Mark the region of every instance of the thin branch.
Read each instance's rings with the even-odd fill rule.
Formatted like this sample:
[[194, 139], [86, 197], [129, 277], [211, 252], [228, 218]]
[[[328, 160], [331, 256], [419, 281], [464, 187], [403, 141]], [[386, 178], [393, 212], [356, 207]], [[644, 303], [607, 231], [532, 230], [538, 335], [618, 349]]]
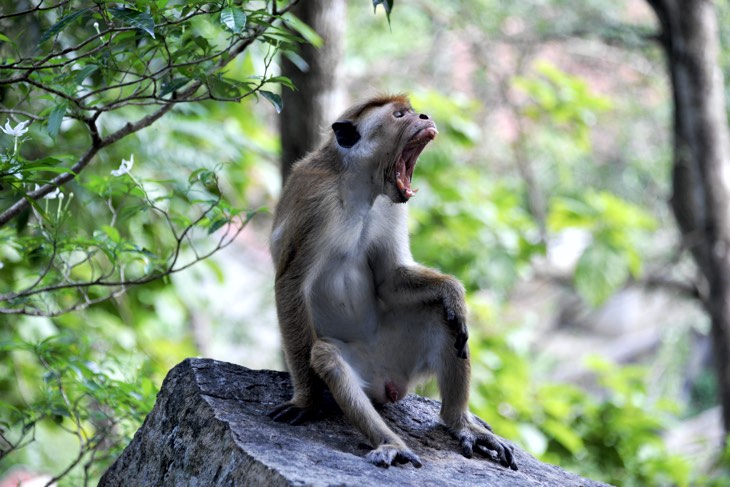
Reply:
[[0, 108], [0, 113], [6, 113], [12, 115], [22, 115], [29, 118], [37, 121], [44, 120], [45, 117], [41, 117], [23, 110], [3, 108]]
[[8, 14], [0, 15], [0, 20], [13, 17], [20, 16], [30, 13], [41, 11], [53, 10], [54, 9], [62, 6], [69, 3], [71, 0], [64, 0], [54, 5], [46, 7], [41, 7], [44, 1], [45, 0], [41, 0], [39, 4], [35, 7], [30, 8], [25, 10], [12, 13]]
[[[41, 289], [37, 289], [30, 293], [24, 293], [13, 296], [0, 296], [0, 302], [58, 290], [75, 288], [85, 295], [86, 299], [71, 306], [52, 311], [35, 309], [27, 306], [20, 308], [0, 308], [0, 315], [19, 315], [53, 317], [58, 316], [74, 311], [78, 311], [119, 296], [125, 293], [129, 287], [145, 284], [182, 271], [210, 257], [217, 252], [229, 246], [246, 226], [249, 218], [238, 223], [233, 232], [229, 232], [234, 222], [228, 222], [227, 230], [211, 250], [180, 266], [175, 268], [186, 233], [181, 234], [180, 239], [171, 257], [172, 262], [162, 271], [132, 280], [108, 281], [99, 280], [90, 282], [61, 284], [46, 287]], [[107, 294], [91, 300], [85, 290], [96, 286], [109, 288], [120, 287]], [[186, 232], [193, 227], [189, 226]]]

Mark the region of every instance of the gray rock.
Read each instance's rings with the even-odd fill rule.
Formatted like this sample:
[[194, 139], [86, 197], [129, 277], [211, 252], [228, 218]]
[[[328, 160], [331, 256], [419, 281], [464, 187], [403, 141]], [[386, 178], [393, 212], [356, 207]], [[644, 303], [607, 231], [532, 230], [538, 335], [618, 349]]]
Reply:
[[363, 458], [369, 449], [363, 436], [338, 412], [322, 420], [297, 426], [272, 422], [265, 414], [276, 405], [290, 398], [291, 388], [288, 374], [274, 371], [253, 371], [237, 365], [205, 359], [187, 359], [171, 370], [164, 382], [155, 406], [124, 452], [102, 477], [99, 486], [212, 486], [219, 485], [236, 486], [251, 485], [274, 486], [310, 485], [320, 486], [341, 485], [359, 486], [408, 485], [428, 486], [467, 485], [498, 486], [606, 486], [600, 482], [584, 479], [552, 465], [542, 463], [515, 446], [515, 453], [519, 471], [508, 470], [489, 458], [465, 459], [457, 450], [457, 445], [438, 421], [439, 402], [411, 394], [398, 403], [385, 406], [382, 413], [387, 422], [421, 458], [424, 467], [417, 469], [409, 465], [383, 469], [369, 463]]

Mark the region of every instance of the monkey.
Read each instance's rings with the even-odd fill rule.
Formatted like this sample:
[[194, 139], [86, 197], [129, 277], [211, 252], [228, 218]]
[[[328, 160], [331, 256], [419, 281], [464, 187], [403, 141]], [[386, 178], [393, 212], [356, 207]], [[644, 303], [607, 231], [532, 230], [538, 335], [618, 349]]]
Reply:
[[411, 254], [407, 224], [407, 203], [418, 191], [411, 186], [415, 165], [423, 149], [439, 132], [430, 116], [415, 111], [406, 95], [376, 97], [347, 109], [331, 126], [332, 131], [321, 147], [294, 164], [276, 207], [269, 247], [275, 266], [275, 299], [286, 362], [292, 378], [293, 397], [268, 413], [274, 421], [298, 424], [318, 416], [326, 388], [349, 421], [363, 433], [373, 447], [365, 458], [380, 467], [409, 463], [421, 468], [421, 460], [386, 424], [375, 407], [402, 399], [415, 382], [435, 374], [442, 399], [440, 417], [466, 457], [472, 458], [474, 450], [484, 454], [494, 450], [501, 465], [517, 470], [513, 449], [492, 432], [490, 425], [468, 411], [470, 367], [464, 286], [455, 278], [416, 263]]

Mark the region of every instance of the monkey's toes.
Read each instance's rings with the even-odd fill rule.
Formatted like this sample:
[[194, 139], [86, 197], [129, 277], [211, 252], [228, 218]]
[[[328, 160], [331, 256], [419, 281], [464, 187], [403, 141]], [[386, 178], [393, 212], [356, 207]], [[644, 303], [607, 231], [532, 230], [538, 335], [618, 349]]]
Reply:
[[491, 437], [482, 436], [478, 437], [475, 445], [476, 449], [480, 454], [493, 458], [493, 455], [490, 451], [496, 452], [496, 458], [502, 466], [507, 467], [513, 470], [518, 470], [514, 457], [514, 452], [511, 446], [491, 435]]
[[490, 432], [485, 434], [472, 432], [474, 431], [465, 430], [458, 435], [462, 452], [466, 458], [472, 458], [474, 450], [481, 454], [490, 458], [495, 458], [491, 452], [496, 453], [496, 458], [502, 466], [510, 468], [513, 470], [518, 470], [514, 457], [514, 452], [512, 447], [506, 443], [500, 440], [497, 436]]
[[411, 463], [416, 468], [421, 468], [422, 464], [418, 456], [409, 449], [404, 447], [400, 448], [390, 445], [381, 445], [381, 446], [369, 452], [366, 457], [369, 461], [375, 465], [383, 468], [387, 468], [392, 465]]
[[289, 401], [278, 406], [268, 413], [266, 415], [276, 422], [285, 422], [294, 425], [298, 425], [312, 419], [315, 419], [317, 415], [317, 411], [315, 408], [307, 407], [299, 407]]

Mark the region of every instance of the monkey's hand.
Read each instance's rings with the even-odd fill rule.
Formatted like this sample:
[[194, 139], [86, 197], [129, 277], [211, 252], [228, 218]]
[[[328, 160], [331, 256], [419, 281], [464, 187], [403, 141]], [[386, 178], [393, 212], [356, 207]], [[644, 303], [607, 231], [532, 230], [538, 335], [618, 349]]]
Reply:
[[497, 460], [502, 466], [517, 470], [518, 468], [515, 462], [513, 447], [508, 444], [492, 432], [488, 424], [482, 420], [468, 413], [464, 415], [461, 426], [448, 428], [453, 437], [459, 441], [463, 455], [471, 459], [475, 450], [479, 453], [483, 455]]
[[459, 358], [466, 359], [468, 355], [467, 343], [468, 339], [468, 330], [466, 324], [466, 308], [464, 295], [465, 291], [462, 285], [458, 280], [449, 277], [445, 282], [444, 290], [442, 296], [442, 300], [445, 320], [448, 327], [455, 335], [455, 340], [454, 347]]
[[404, 445], [386, 443], [369, 452], [366, 457], [370, 462], [379, 467], [387, 468], [392, 465], [411, 463], [415, 468], [420, 468], [422, 464], [418, 456]]
[[315, 405], [307, 406], [303, 407], [298, 405], [293, 401], [289, 401], [279, 405], [268, 413], [266, 414], [276, 422], [285, 422], [292, 425], [298, 425], [310, 420], [318, 418], [320, 415], [319, 407]]

